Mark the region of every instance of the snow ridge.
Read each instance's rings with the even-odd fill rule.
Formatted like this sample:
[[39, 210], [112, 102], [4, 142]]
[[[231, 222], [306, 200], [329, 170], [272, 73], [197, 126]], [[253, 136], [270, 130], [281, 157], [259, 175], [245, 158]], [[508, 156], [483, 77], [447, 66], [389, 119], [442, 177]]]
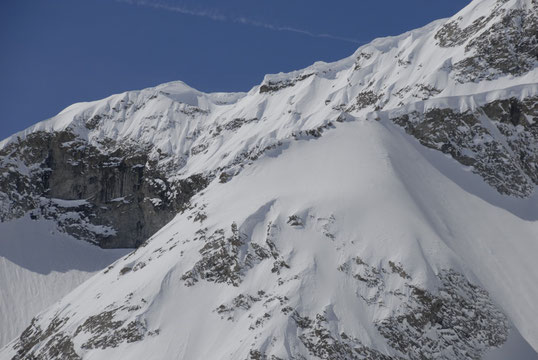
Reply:
[[[136, 214], [136, 221], [159, 230], [135, 249], [35, 317], [21, 335], [0, 351], [0, 359], [51, 359], [172, 358], [195, 359], [493, 359], [516, 347], [521, 358], [536, 358], [538, 330], [532, 320], [538, 317], [535, 256], [538, 252], [537, 184], [538, 180], [538, 60], [535, 53], [538, 4], [535, 0], [476, 0], [454, 16], [395, 37], [374, 40], [345, 59], [332, 63], [319, 63], [295, 72], [270, 75], [247, 93], [202, 93], [179, 81], [116, 95], [99, 101], [72, 105], [55, 117], [0, 142], [0, 194], [5, 222], [26, 215], [56, 221], [66, 233], [97, 239], [92, 226], [109, 226], [112, 232], [127, 229], [120, 213]], [[88, 170], [106, 185], [90, 190], [90, 182], [75, 183], [67, 194], [54, 184]], [[114, 246], [114, 233], [94, 241], [102, 246]], [[125, 236], [143, 236], [140, 225]], [[92, 223], [104, 217], [117, 221]]]

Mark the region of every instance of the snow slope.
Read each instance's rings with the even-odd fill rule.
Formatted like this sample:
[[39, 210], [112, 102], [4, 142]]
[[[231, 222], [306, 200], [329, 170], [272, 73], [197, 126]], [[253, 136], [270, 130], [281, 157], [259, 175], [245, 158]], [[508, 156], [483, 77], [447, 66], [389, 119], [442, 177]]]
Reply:
[[103, 250], [58, 232], [55, 223], [51, 221], [33, 221], [27, 217], [8, 222], [0, 223], [0, 321], [2, 325], [0, 333], [0, 342], [1, 346], [5, 345], [22, 331], [36, 314], [53, 304], [95, 273], [127, 253], [127, 250]]
[[[40, 316], [36, 323], [44, 329], [53, 318], [64, 319], [56, 331], [71, 338], [75, 351], [83, 357], [95, 359], [128, 358], [238, 359], [247, 357], [254, 350], [285, 359], [309, 354], [299, 336], [305, 330], [292, 321], [286, 310], [314, 320], [317, 314], [326, 314], [332, 334], [347, 334], [358, 342], [388, 355], [403, 355], [390, 347], [374, 326], [397, 310], [402, 299], [393, 294], [398, 290], [409, 296], [410, 285], [432, 290], [441, 285], [436, 274], [450, 268], [489, 291], [493, 303], [497, 304], [523, 336], [536, 347], [538, 335], [534, 320], [538, 316], [535, 257], [538, 252], [538, 222], [523, 220], [501, 207], [491, 205], [463, 189], [436, 169], [454, 161], [438, 154], [429, 160], [413, 145], [414, 140], [389, 123], [360, 120], [342, 125], [319, 140], [294, 142], [279, 154], [269, 154], [227, 184], [214, 183], [194, 201], [198, 207], [178, 217], [152, 238], [146, 245], [87, 282]], [[342, 270], [342, 264], [353, 264], [356, 257], [377, 269], [388, 268], [389, 261], [403, 266], [406, 276], [387, 272], [384, 289], [377, 293]], [[234, 222], [242, 235], [237, 251], [225, 247], [228, 272], [218, 272], [218, 261], [214, 258], [204, 264], [203, 247], [215, 230], [223, 229], [227, 237]], [[137, 328], [137, 336], [130, 337], [104, 324], [104, 330], [89, 325], [80, 332], [80, 325], [107, 310], [114, 312], [114, 319]], [[246, 254], [266, 246], [268, 238], [273, 242], [276, 257], [262, 258]], [[248, 305], [227, 308], [240, 293], [263, 298]], [[459, 167], [457, 176], [476, 182], [476, 176]], [[14, 355], [13, 342], [0, 356], [7, 359]], [[436, 356], [451, 356], [451, 349], [440, 347]], [[200, 211], [207, 217], [201, 222], [194, 220]], [[270, 269], [281, 261], [287, 263], [276, 271]], [[443, 336], [443, 332], [437, 328], [430, 337]], [[116, 339], [116, 347], [103, 339]], [[289, 221], [295, 214], [299, 226]]]
[[[65, 132], [109, 155], [128, 145], [144, 149], [172, 183], [201, 173], [209, 185], [187, 201], [185, 209], [142, 246], [93, 277], [33, 319], [24, 332], [0, 351], [0, 358], [87, 359], [135, 358], [154, 359], [463, 359], [496, 358], [515, 354], [532, 359], [538, 346], [537, 270], [535, 264], [538, 251], [538, 147], [537, 138], [538, 60], [535, 55], [538, 3], [534, 0], [475, 0], [453, 17], [395, 37], [374, 40], [349, 57], [334, 63], [318, 63], [297, 72], [265, 76], [264, 82], [247, 93], [204, 94], [179, 81], [112, 96], [104, 100], [73, 105], [56, 116], [0, 143], [0, 150], [11, 151], [35, 134]], [[3, 160], [10, 173], [29, 174], [38, 167], [8, 156]], [[14, 294], [23, 290], [12, 284]]]
[[[96, 240], [102, 246], [136, 246], [173, 217], [192, 194], [184, 194], [185, 182], [197, 177], [196, 184], [201, 188], [218, 176], [224, 181], [234, 176], [268, 150], [278, 147], [286, 140], [320, 136], [337, 122], [361, 118], [377, 119], [385, 113], [425, 145], [449, 154], [481, 176], [501, 193], [526, 198], [531, 196], [538, 181], [538, 150], [535, 140], [537, 131], [534, 125], [538, 110], [533, 104], [538, 96], [538, 61], [535, 54], [538, 5], [532, 0], [475, 0], [452, 18], [436, 21], [424, 27], [398, 36], [379, 39], [361, 47], [349, 57], [333, 63], [318, 62], [302, 70], [266, 76], [263, 82], [246, 93], [202, 93], [179, 81], [163, 84], [156, 87], [114, 95], [102, 100], [72, 105], [54, 117], [0, 142], [0, 219], [9, 219], [39, 208], [41, 197], [60, 197], [71, 200], [88, 200], [90, 214], [80, 215], [93, 225], [106, 225], [108, 239]], [[93, 187], [82, 175], [91, 169], [94, 183], [106, 182], [103, 167], [119, 172], [136, 167], [148, 181], [145, 192], [110, 195], [101, 188], [101, 201], [97, 200]], [[137, 230], [125, 225], [125, 216], [97, 210], [122, 197], [127, 205], [123, 209], [150, 229], [137, 239]], [[77, 177], [65, 190], [44, 181], [55, 176], [59, 185], [66, 178]], [[146, 219], [156, 211], [167, 221], [152, 223]], [[87, 240], [93, 241], [100, 235], [79, 226], [78, 232], [88, 232]], [[138, 173], [133, 170], [118, 177], [130, 176], [136, 178]], [[63, 166], [61, 170], [50, 169], [50, 163]], [[13, 186], [14, 182], [25, 184], [22, 190]], [[95, 171], [103, 157], [103, 166]], [[130, 201], [141, 198], [140, 203]]]

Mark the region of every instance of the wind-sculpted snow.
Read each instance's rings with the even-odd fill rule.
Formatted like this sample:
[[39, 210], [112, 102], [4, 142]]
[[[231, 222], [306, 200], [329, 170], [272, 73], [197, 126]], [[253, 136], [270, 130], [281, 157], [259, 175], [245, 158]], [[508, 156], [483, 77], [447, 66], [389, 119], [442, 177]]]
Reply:
[[[247, 93], [202, 93], [181, 82], [174, 82], [143, 90], [115, 95], [100, 101], [72, 105], [54, 117], [0, 143], [0, 197], [3, 201], [0, 216], [3, 220], [21, 216], [33, 210], [36, 217], [54, 218], [63, 211], [44, 204], [43, 199], [87, 200], [87, 207], [68, 214], [70, 221], [59, 221], [60, 227], [77, 237], [95, 242], [104, 247], [135, 247], [169, 221], [178, 212], [188, 206], [189, 199], [215, 178], [225, 182], [266, 153], [277, 153], [292, 140], [320, 136], [339, 122], [363, 118], [378, 119], [381, 112], [398, 111], [394, 120], [425, 145], [442, 151], [479, 174], [502, 194], [528, 198], [534, 191], [538, 178], [535, 159], [536, 79], [538, 75], [536, 64], [537, 3], [531, 0], [489, 1], [474, 1], [451, 19], [437, 21], [423, 28], [395, 37], [378, 39], [358, 49], [352, 56], [334, 63], [317, 63], [305, 69], [286, 74], [268, 75], [261, 84]], [[507, 99], [504, 112], [517, 112], [522, 127], [496, 124], [504, 115], [496, 113], [483, 119], [476, 115]], [[426, 111], [407, 110], [423, 101], [440, 100]], [[455, 97], [466, 98], [463, 102], [441, 100]]]
[[247, 93], [202, 93], [179, 81], [112, 96], [100, 101], [72, 105], [60, 114], [0, 143], [0, 216], [4, 222], [23, 216], [55, 221], [60, 230], [105, 247], [129, 246], [138, 248], [78, 288], [53, 307], [36, 316], [26, 331], [0, 352], [0, 359], [113, 358], [252, 359], [474, 359], [509, 355], [508, 344], [533, 354], [538, 345], [538, 333], [533, 320], [538, 318], [537, 226], [538, 142], [538, 71], [536, 59], [536, 0], [476, 0], [453, 17], [395, 37], [378, 39], [358, 49], [352, 56], [334, 63], [316, 63], [306, 69], [266, 76], [261, 84]]
[[[201, 194], [195, 195], [187, 209], [135, 251], [108, 268], [35, 319], [28, 331], [2, 351], [0, 358], [23, 357], [47, 358], [58, 347], [81, 358], [103, 359], [118, 358], [259, 359], [480, 359], [493, 348], [502, 347], [511, 332], [519, 332], [535, 345], [537, 338], [533, 320], [537, 315], [535, 282], [538, 276], [535, 265], [537, 226], [468, 193], [448, 178], [417, 150], [412, 139], [387, 120], [379, 122], [363, 120], [341, 124], [315, 141], [295, 140], [277, 157], [264, 156], [226, 183], [212, 182]], [[460, 168], [463, 177], [479, 177]], [[435, 162], [453, 162], [441, 156]]]

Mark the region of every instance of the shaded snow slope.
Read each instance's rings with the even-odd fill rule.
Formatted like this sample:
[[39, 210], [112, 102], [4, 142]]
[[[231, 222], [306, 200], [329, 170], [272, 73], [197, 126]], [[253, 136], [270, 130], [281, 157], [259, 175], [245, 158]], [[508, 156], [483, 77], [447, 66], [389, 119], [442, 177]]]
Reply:
[[58, 232], [55, 223], [51, 221], [33, 221], [28, 218], [22, 218], [10, 222], [0, 223], [0, 324], [2, 324], [0, 332], [0, 346], [4, 345], [20, 333], [37, 313], [56, 302], [96, 272], [102, 269], [120, 257], [126, 254], [126, 250], [103, 250]]
[[[429, 358], [465, 358], [465, 353], [478, 355], [505, 342], [510, 322], [536, 348], [538, 336], [533, 318], [538, 317], [535, 256], [538, 251], [538, 222], [525, 220], [466, 191], [436, 169], [454, 161], [437, 153], [430, 160], [414, 147], [414, 140], [390, 123], [365, 120], [342, 124], [319, 140], [293, 142], [281, 152], [269, 153], [226, 184], [212, 183], [203, 194], [195, 196], [193, 208], [179, 215], [144, 246], [84, 284], [40, 316], [22, 336], [3, 351], [0, 357], [8, 359], [16, 353], [46, 356], [55, 348], [65, 349], [66, 358], [134, 358], [237, 359], [275, 356], [282, 359], [305, 358], [416, 358], [422, 353]], [[457, 175], [471, 182], [477, 176], [459, 167]], [[415, 315], [405, 322], [397, 319], [411, 311]]]

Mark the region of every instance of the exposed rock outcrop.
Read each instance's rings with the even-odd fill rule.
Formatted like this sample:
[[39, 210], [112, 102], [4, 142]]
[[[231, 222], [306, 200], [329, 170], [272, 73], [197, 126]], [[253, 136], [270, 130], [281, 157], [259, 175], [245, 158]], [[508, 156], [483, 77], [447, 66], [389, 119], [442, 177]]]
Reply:
[[36, 132], [0, 150], [0, 185], [5, 207], [0, 208], [0, 220], [5, 221], [30, 211], [33, 217], [43, 217], [56, 220], [61, 229], [77, 237], [108, 248], [137, 247], [187, 206], [190, 198], [207, 185], [208, 181], [203, 175], [196, 175], [180, 180], [170, 180], [165, 171], [149, 158], [147, 147], [127, 146], [111, 143], [106, 145], [111, 151], [104, 151], [79, 138], [69, 131], [56, 132]]

